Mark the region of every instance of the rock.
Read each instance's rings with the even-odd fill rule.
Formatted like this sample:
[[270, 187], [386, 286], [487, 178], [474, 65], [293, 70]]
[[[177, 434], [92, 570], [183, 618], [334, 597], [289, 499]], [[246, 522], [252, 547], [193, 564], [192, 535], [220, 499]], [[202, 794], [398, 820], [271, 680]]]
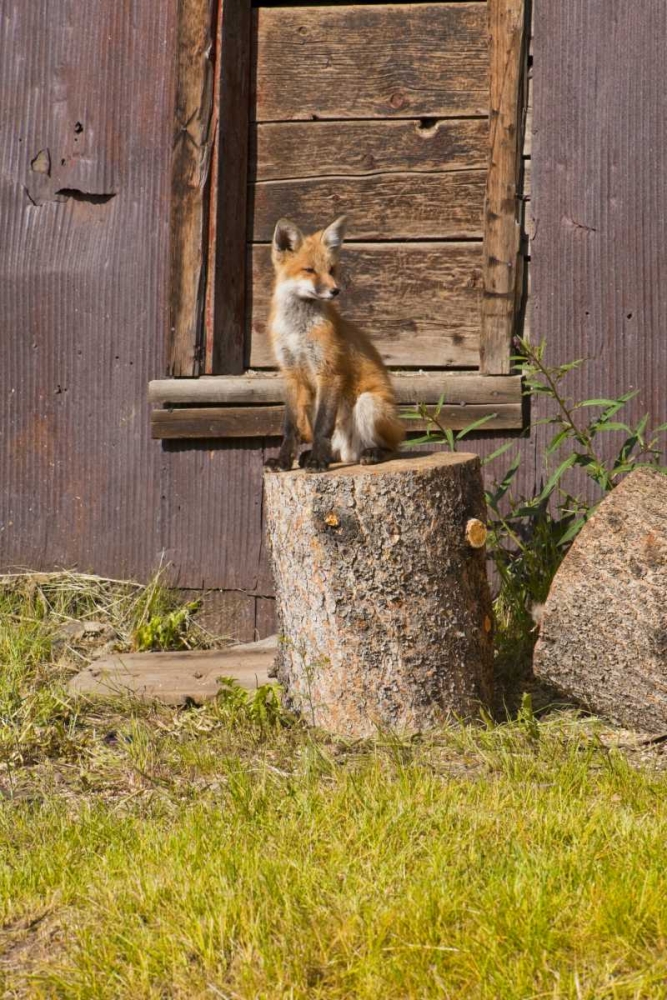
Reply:
[[603, 502], [579, 534], [556, 575], [541, 616], [540, 632], [534, 655], [534, 672], [555, 687], [563, 695], [625, 727], [656, 733], [667, 731], [667, 477], [651, 469], [639, 469], [629, 474]]

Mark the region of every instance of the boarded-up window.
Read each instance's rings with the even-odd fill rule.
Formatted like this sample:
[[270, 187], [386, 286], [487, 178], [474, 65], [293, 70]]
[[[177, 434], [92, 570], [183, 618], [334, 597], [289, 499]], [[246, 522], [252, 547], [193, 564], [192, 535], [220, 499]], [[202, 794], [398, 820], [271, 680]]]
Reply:
[[[523, 0], [399, 4], [261, 5], [251, 9], [246, 0], [221, 2], [216, 64], [217, 102], [209, 85], [213, 34], [211, 0], [183, 0], [179, 92], [181, 96], [181, 156], [175, 160], [173, 244], [170, 375], [214, 375], [197, 381], [167, 380], [152, 384], [151, 398], [171, 408], [154, 413], [154, 435], [191, 437], [278, 433], [280, 418], [281, 381], [267, 373], [274, 367], [266, 331], [271, 285], [270, 242], [276, 219], [287, 215], [307, 231], [320, 228], [344, 212], [350, 217], [344, 262], [344, 313], [369, 333], [394, 375], [401, 402], [434, 402], [444, 393], [451, 426], [464, 426], [484, 413], [496, 413], [486, 428], [521, 426], [520, 384], [510, 373], [511, 336], [515, 329], [520, 287], [519, 222], [520, 142], [523, 68]], [[213, 121], [205, 141], [188, 133], [203, 118]], [[190, 160], [189, 183], [183, 181], [183, 157]], [[199, 24], [198, 46], [193, 44], [193, 23]], [[195, 222], [182, 211], [184, 199]]]

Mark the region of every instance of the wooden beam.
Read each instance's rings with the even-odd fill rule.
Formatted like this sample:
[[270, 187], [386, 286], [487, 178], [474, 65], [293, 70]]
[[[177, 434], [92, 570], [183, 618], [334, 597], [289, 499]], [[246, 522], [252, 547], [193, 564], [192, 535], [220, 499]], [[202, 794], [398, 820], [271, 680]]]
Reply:
[[485, 3], [406, 3], [375, 6], [339, 3], [298, 9], [288, 7], [256, 9], [256, 84], [253, 105], [255, 121], [437, 117], [486, 115], [488, 108], [488, 56]]
[[[487, 378], [477, 373], [450, 373], [446, 372], [414, 373], [393, 373], [393, 384], [400, 404], [437, 403], [443, 394], [447, 402], [452, 405], [521, 403], [521, 376], [502, 376]], [[284, 383], [281, 376], [269, 373], [234, 376], [202, 377], [198, 379], [172, 379], [154, 380], [149, 383], [149, 399], [153, 404], [228, 405], [276, 404], [284, 401]]]
[[522, 115], [523, 87], [525, 72], [525, 0], [489, 0], [491, 56], [490, 160], [487, 176], [484, 221], [484, 257], [480, 359], [481, 371], [486, 374], [507, 373], [510, 369], [511, 343], [515, 321], [515, 306], [521, 233], [518, 183], [521, 175]]
[[221, 0], [221, 44], [219, 60], [220, 86], [218, 139], [216, 147], [217, 165], [216, 248], [214, 286], [214, 305], [212, 367], [215, 374], [235, 374], [243, 372], [245, 360], [245, 249], [250, 71], [250, 41], [251, 7], [250, 0]]
[[167, 372], [175, 376], [194, 376], [201, 372], [204, 331], [203, 325], [206, 273], [206, 257], [212, 130], [213, 83], [212, 50], [214, 0], [179, 0], [177, 41], [178, 61], [175, 124], [171, 169], [169, 332], [167, 344]]
[[[154, 410], [151, 415], [151, 430], [153, 439], [193, 439], [216, 438], [275, 437], [281, 436], [284, 406], [246, 406], [242, 407], [215, 407], [164, 409]], [[496, 404], [487, 403], [478, 405], [443, 405], [437, 420], [444, 426], [456, 430], [463, 429], [482, 417], [490, 417], [482, 430], [518, 429], [522, 427], [521, 403], [510, 403]], [[422, 420], [405, 420], [407, 432], [423, 432], [429, 424]]]
[[322, 222], [348, 210], [350, 215], [348, 240], [455, 239], [481, 239], [483, 235], [483, 213], [486, 170], [459, 170], [438, 173], [401, 172], [352, 177], [342, 175], [328, 178], [304, 178], [281, 181], [265, 181], [251, 186], [250, 193], [253, 203], [249, 218], [248, 239], [255, 242], [270, 242], [276, 221], [281, 215], [298, 220], [306, 231], [320, 229]]
[[488, 158], [488, 120], [487, 116], [476, 119], [448, 119], [427, 118], [396, 121], [392, 120], [289, 122], [254, 124], [250, 130], [250, 173], [256, 182], [323, 176], [359, 176], [390, 172], [444, 172], [459, 169], [486, 169]]

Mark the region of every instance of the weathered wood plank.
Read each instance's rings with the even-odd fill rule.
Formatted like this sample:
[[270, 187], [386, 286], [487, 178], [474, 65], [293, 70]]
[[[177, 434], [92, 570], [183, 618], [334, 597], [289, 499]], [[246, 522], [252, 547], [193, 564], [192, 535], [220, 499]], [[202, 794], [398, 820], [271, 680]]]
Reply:
[[[391, 375], [399, 403], [408, 404], [417, 402], [436, 403], [443, 393], [447, 402], [456, 405], [518, 403], [521, 398], [521, 376], [510, 375], [488, 378], [477, 373], [419, 372], [400, 372]], [[198, 379], [160, 379], [149, 382], [149, 400], [155, 404], [190, 404], [202, 406], [206, 404], [248, 405], [280, 403], [284, 398], [284, 385], [281, 375], [264, 373], [258, 374], [249, 373], [242, 376], [205, 376]]]
[[482, 301], [482, 325], [480, 349], [481, 370], [487, 374], [508, 372], [510, 368], [511, 340], [515, 325], [516, 310], [517, 266], [520, 249], [521, 230], [518, 185], [521, 169], [523, 83], [526, 69], [524, 0], [489, 0], [489, 16], [491, 40], [491, 78], [490, 157], [486, 188], [484, 234], [484, 287]]
[[256, 77], [253, 98], [253, 118], [259, 121], [389, 117], [483, 115], [488, 113], [488, 49], [485, 5], [478, 3], [426, 3], [412, 5], [311, 7], [303, 9], [260, 9], [255, 11]]
[[[282, 433], [283, 406], [212, 407], [154, 410], [151, 415], [151, 430], [153, 439], [185, 439], [265, 437], [277, 437]], [[491, 416], [484, 426], [484, 431], [522, 427], [521, 403], [486, 404], [468, 405], [443, 405], [437, 418], [442, 426], [457, 430], [463, 429], [482, 417]], [[408, 431], [423, 432], [429, 424], [421, 420], [405, 420]]]
[[151, 415], [151, 436], [155, 439], [227, 437], [237, 438], [248, 437], [278, 436], [281, 432], [283, 413], [283, 406], [245, 407], [182, 408], [171, 410], [154, 410]]
[[[405, 244], [352, 244], [345, 250], [341, 283], [345, 289], [342, 308], [345, 317], [359, 324], [369, 334], [388, 365], [475, 368], [479, 363], [480, 306], [482, 253], [480, 243], [409, 243]], [[254, 246], [251, 251], [250, 271], [252, 275], [248, 307], [251, 348], [250, 363], [254, 368], [273, 367], [275, 363], [266, 330], [272, 282], [272, 270], [269, 246]]]
[[241, 373], [244, 367], [245, 253], [244, 247], [246, 224], [247, 184], [248, 117], [250, 74], [250, 4], [236, 0], [222, 0], [219, 120], [217, 145], [217, 173], [216, 240], [212, 367], [213, 373]]
[[344, 212], [349, 213], [348, 239], [356, 240], [481, 238], [486, 171], [470, 170], [438, 174], [394, 173], [365, 177], [335, 177], [289, 181], [269, 181], [256, 184], [250, 188], [253, 206], [248, 219], [248, 238], [255, 242], [270, 242], [277, 219], [282, 216], [293, 218], [305, 229], [317, 229]]
[[415, 120], [393, 121], [286, 122], [252, 125], [250, 133], [250, 177], [256, 181], [276, 180], [337, 175], [373, 175], [378, 173], [415, 171], [434, 172], [473, 168], [486, 169], [488, 158], [488, 118], [452, 120], [424, 118]]
[[214, 0], [179, 0], [177, 45], [178, 59], [174, 139], [172, 157], [170, 240], [169, 332], [167, 339], [167, 371], [173, 375], [191, 376], [200, 373], [202, 359], [209, 187], [212, 137], [211, 132], [213, 89], [212, 45]]

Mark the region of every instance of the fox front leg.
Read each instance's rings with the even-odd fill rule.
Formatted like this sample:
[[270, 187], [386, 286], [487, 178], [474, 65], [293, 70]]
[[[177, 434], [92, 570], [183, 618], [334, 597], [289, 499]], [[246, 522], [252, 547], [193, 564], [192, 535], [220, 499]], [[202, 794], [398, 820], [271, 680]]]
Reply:
[[292, 402], [289, 398], [286, 402], [283, 425], [283, 436], [281, 446], [277, 457], [268, 459], [265, 464], [265, 468], [270, 471], [291, 471], [300, 440], [296, 417]]
[[313, 429], [313, 442], [312, 449], [302, 453], [299, 460], [299, 465], [307, 471], [314, 472], [326, 471], [332, 459], [331, 442], [336, 423], [340, 397], [338, 387], [328, 387], [319, 390]]

